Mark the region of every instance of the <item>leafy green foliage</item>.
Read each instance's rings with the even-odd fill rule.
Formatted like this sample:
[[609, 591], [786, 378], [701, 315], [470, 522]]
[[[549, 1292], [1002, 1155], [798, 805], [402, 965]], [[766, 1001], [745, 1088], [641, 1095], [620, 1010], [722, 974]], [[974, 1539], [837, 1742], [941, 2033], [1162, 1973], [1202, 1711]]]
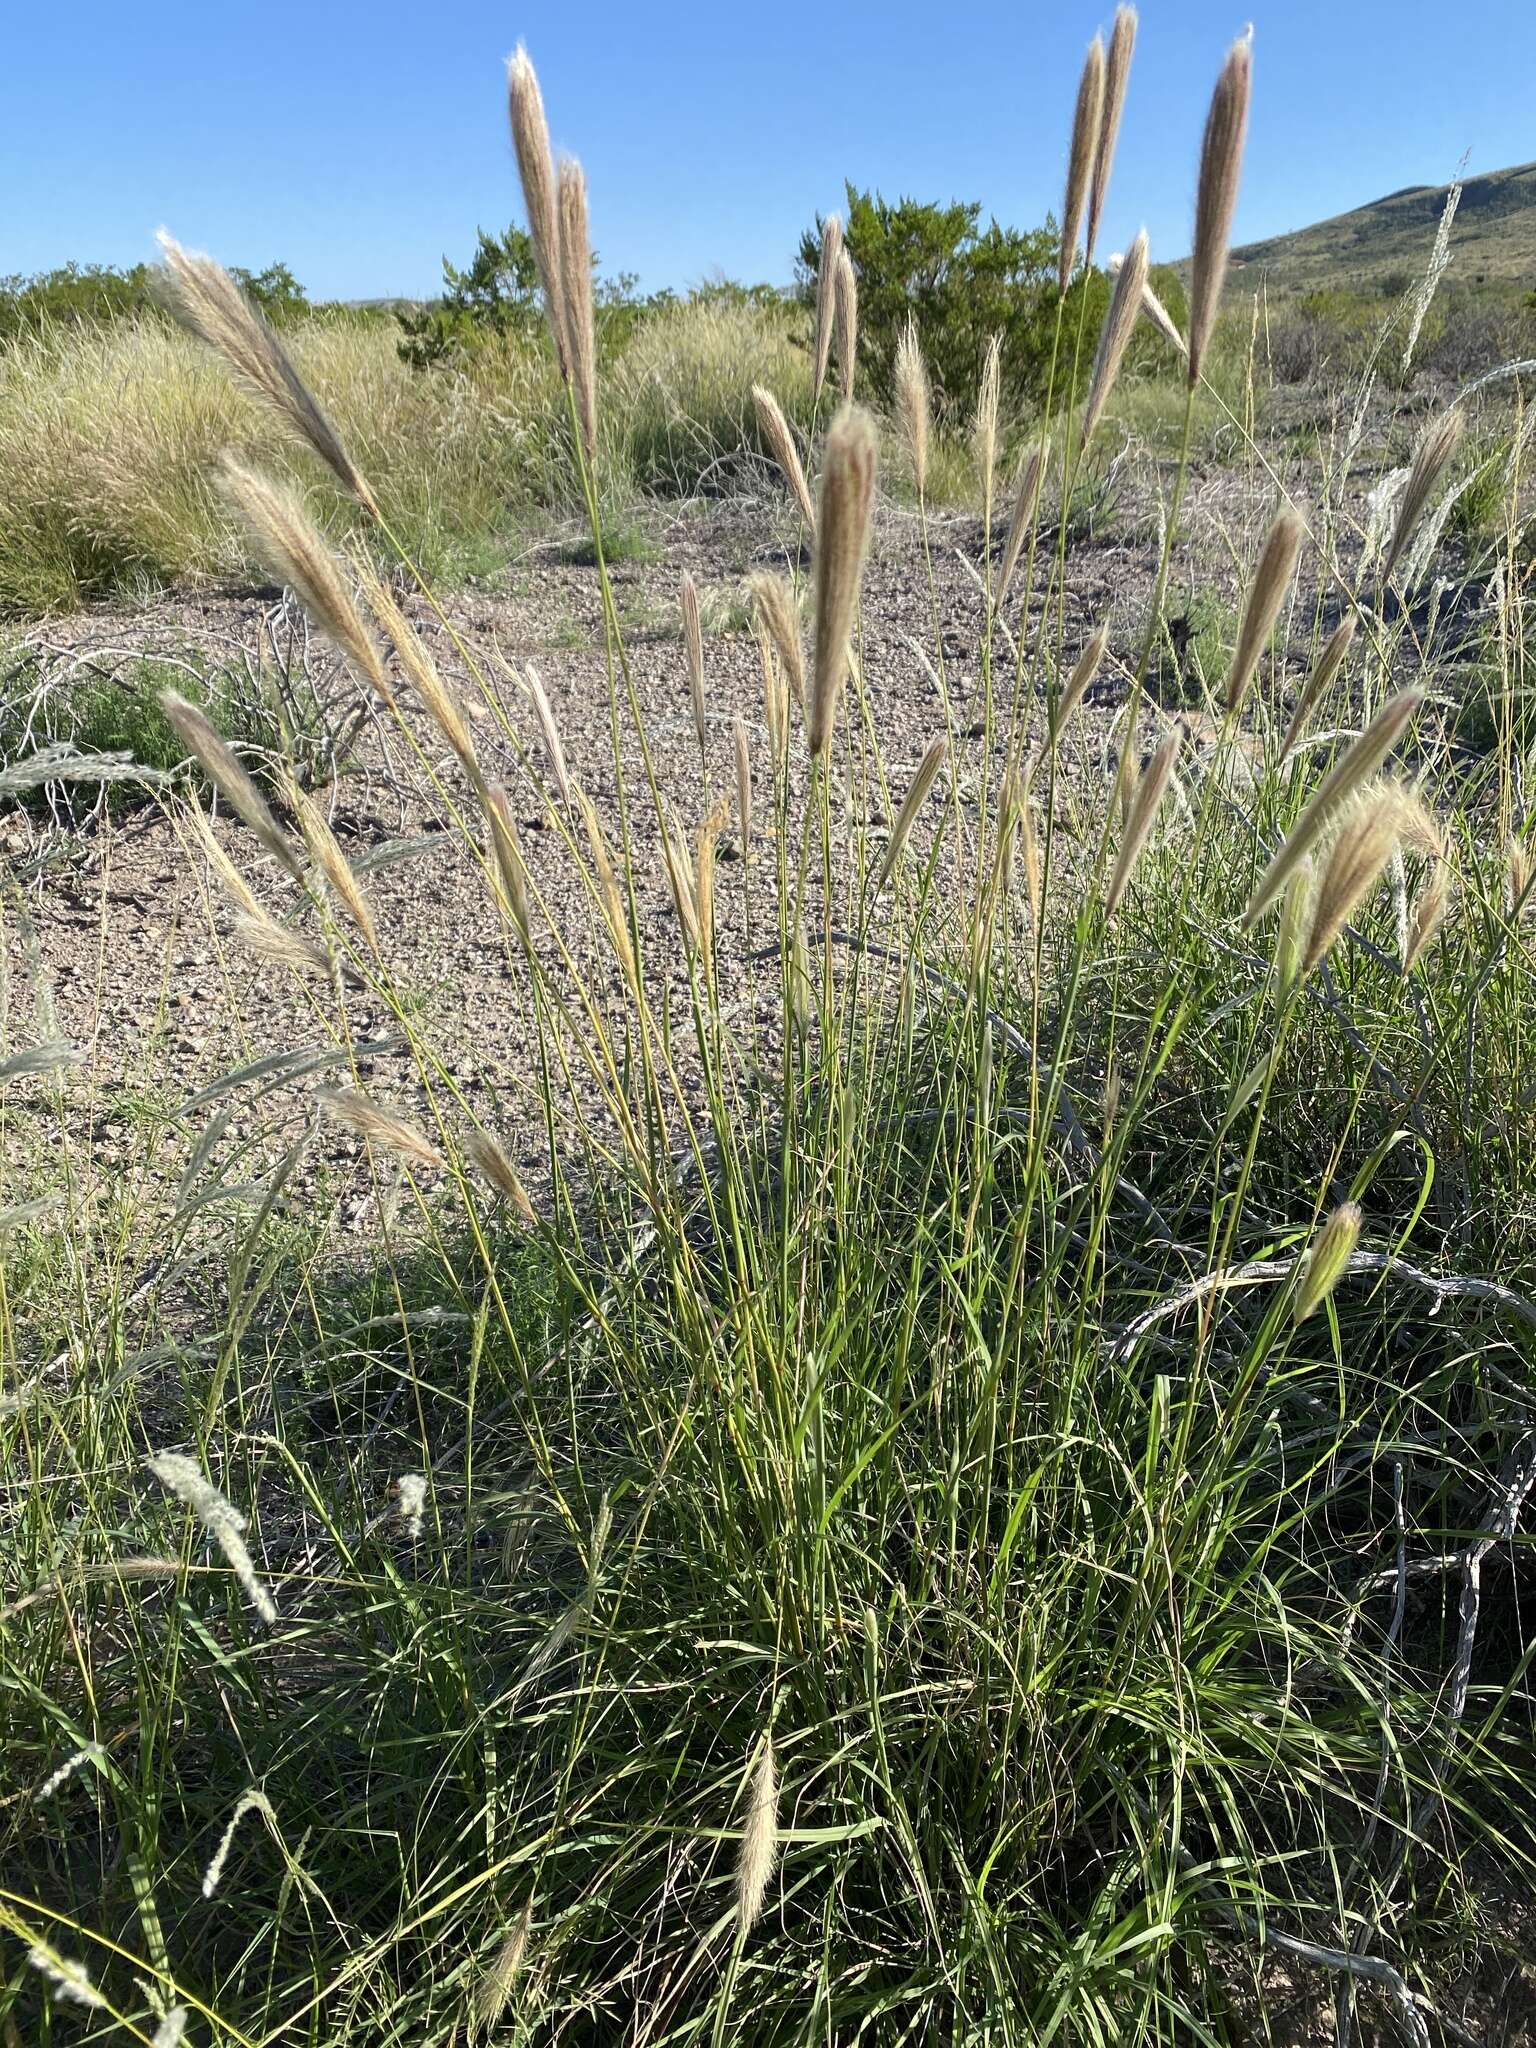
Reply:
[[[982, 228], [980, 202], [927, 203], [904, 197], [894, 202], [848, 183], [844, 240], [859, 279], [859, 373], [880, 399], [889, 399], [895, 350], [909, 316], [915, 320], [938, 404], [953, 416], [969, 411], [975, 404], [985, 350], [994, 334], [1002, 338], [1003, 383], [1008, 392], [1037, 401], [1043, 398], [1050, 378], [1057, 326], [1057, 228], [1052, 220], [1028, 232], [1004, 227], [994, 217]], [[1096, 333], [1110, 286], [1098, 270], [1079, 274], [1069, 289], [1061, 329], [1064, 340], [1057, 361], [1057, 392], [1064, 391], [1079, 321], [1089, 337]], [[819, 220], [800, 240], [798, 276], [802, 298], [813, 300], [823, 227]], [[1092, 347], [1079, 360], [1079, 382], [1085, 374]]]
[[[161, 312], [155, 289], [156, 268], [142, 263], [126, 269], [70, 263], [37, 275], [0, 277], [0, 345], [25, 334], [40, 334], [58, 325], [103, 324]], [[275, 262], [256, 272], [234, 266], [230, 272], [259, 310], [273, 325], [283, 326], [316, 311], [288, 264]]]

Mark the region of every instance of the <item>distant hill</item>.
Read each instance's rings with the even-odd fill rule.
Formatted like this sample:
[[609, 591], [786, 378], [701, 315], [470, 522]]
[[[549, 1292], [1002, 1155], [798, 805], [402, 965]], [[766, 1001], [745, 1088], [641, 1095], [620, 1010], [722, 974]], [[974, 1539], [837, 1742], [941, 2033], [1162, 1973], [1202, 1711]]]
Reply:
[[[1334, 285], [1357, 289], [1406, 288], [1425, 268], [1450, 187], [1414, 186], [1300, 230], [1232, 250], [1232, 281], [1251, 287], [1264, 280], [1270, 291], [1285, 294]], [[1446, 283], [1523, 285], [1536, 290], [1536, 162], [1467, 179], [1464, 185], [1451, 232], [1452, 259]]]

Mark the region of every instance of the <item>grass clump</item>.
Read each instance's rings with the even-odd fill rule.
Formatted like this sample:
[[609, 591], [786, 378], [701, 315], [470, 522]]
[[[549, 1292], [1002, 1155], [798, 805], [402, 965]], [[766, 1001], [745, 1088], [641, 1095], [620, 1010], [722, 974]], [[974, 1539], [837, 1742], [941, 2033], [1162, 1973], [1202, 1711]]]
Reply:
[[[1408, 677], [1414, 618], [1335, 558], [1324, 565], [1358, 627], [1326, 654], [1304, 744], [1289, 745], [1258, 657], [1307, 541], [1284, 508], [1206, 685], [1230, 684], [1211, 749], [1186, 748], [1150, 700], [1189, 463], [1175, 473], [1113, 777], [1085, 788], [1071, 765], [1105, 633], [1071, 666], [1061, 636], [1071, 521], [1041, 535], [1032, 474], [1000, 581], [1039, 634], [1010, 636], [981, 592], [982, 750], [961, 773], [943, 704], [918, 762], [890, 760], [860, 617], [880, 437], [856, 404], [816, 428], [811, 632], [792, 583], [758, 576], [763, 719], [713, 754], [706, 639], [691, 584], [682, 609], [705, 791], [687, 819], [660, 782], [613, 582], [600, 576], [611, 756], [568, 752], [536, 678], [524, 712], [481, 692], [516, 744], [515, 801], [383, 581], [362, 578], [432, 734], [384, 698], [474, 875], [534, 1057], [526, 1125], [434, 1044], [409, 941], [392, 943], [346, 853], [301, 804], [302, 851], [185, 704], [167, 708], [248, 827], [226, 851], [184, 822], [236, 909], [233, 937], [300, 978], [314, 1041], [255, 1058], [187, 1102], [170, 1202], [121, 1176], [95, 1232], [66, 1152], [49, 1186], [15, 1188], [3, 1329], [6, 1749], [23, 1789], [0, 1810], [0, 1925], [36, 1963], [0, 1992], [24, 2025], [83, 1989], [143, 2035], [176, 2007], [215, 2040], [719, 2040], [1243, 2041], [1264, 2026], [1281, 1970], [1346, 2034], [1446, 2012], [1486, 1923], [1536, 1870], [1526, 1513], [1536, 1324], [1522, 1018], [1531, 1010], [1530, 860], [1501, 836], [1520, 777], [1507, 747], [1469, 784]], [[564, 169], [561, 249], [543, 249], [573, 478], [600, 560], [613, 368], [593, 388], [580, 172]], [[1193, 324], [1211, 342], [1246, 110], [1247, 49], [1229, 55], [1207, 131]], [[7, 1059], [7, 1115], [64, 1117], [74, 1070], [42, 1038]], [[1041, 466], [1068, 507], [1082, 474], [1083, 420], [1069, 379], [1048, 391]], [[323, 1203], [351, 1178], [379, 1223], [368, 1258], [338, 1262]], [[529, 210], [554, 170], [523, 53], [513, 72]], [[1408, 537], [1456, 452], [1440, 423], [1385, 560], [1400, 590]], [[336, 405], [332, 413], [393, 550], [385, 465]], [[577, 890], [556, 914], [518, 828], [533, 814]], [[991, 510], [999, 415], [987, 405], [972, 443]], [[321, 1128], [342, 1151], [294, 1202]], [[320, 620], [369, 675], [368, 632]], [[377, 1076], [380, 1020], [409, 1069]], [[1097, 415], [1121, 358], [1101, 347]]]

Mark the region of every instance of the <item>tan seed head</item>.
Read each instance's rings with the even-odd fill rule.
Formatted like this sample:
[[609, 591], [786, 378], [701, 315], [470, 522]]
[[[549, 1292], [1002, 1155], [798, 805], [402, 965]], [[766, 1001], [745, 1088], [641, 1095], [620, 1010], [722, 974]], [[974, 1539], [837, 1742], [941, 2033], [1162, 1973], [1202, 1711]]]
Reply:
[[1149, 260], [1149, 248], [1145, 230], [1139, 231], [1125, 255], [1115, 282], [1101, 332], [1083, 422], [1083, 446], [1087, 444], [1106, 409], [1127, 347], [1142, 308]]
[[1059, 290], [1065, 294], [1075, 266], [1084, 219], [1087, 210], [1102, 123], [1105, 82], [1105, 55], [1102, 37], [1096, 34], [1089, 46], [1078, 89], [1069, 154], [1058, 275]]
[[557, 183], [560, 226], [561, 286], [561, 318], [569, 359], [569, 379], [575, 396], [576, 410], [589, 470], [595, 470], [597, 451], [596, 353], [592, 292], [592, 264], [586, 183], [580, 163], [566, 158], [559, 166]]
[[814, 396], [819, 397], [824, 384], [830, 359], [836, 316], [837, 276], [843, 249], [842, 218], [833, 212], [823, 222], [819, 264], [814, 351]]
[[737, 1870], [737, 1904], [739, 1923], [744, 1930], [754, 1924], [762, 1910], [778, 1852], [778, 1784], [775, 1758], [771, 1738], [765, 1735], [761, 1756], [752, 1774], [746, 1822], [741, 1839]]
[[914, 775], [898, 812], [881, 866], [876, 876], [874, 887], [878, 893], [894, 870], [929, 793], [947, 758], [947, 739], [939, 734], [930, 743]]
[[1298, 743], [1309, 719], [1331, 686], [1353, 641], [1356, 629], [1355, 615], [1351, 612], [1343, 618], [1323, 647], [1311, 675], [1299, 694], [1281, 745], [1281, 759], [1285, 758]]
[[1270, 527], [1251, 583], [1225, 691], [1226, 710], [1237, 711], [1262, 653], [1274, 632], [1281, 605], [1295, 572], [1305, 531], [1301, 518], [1288, 504], [1280, 509]]
[[931, 394], [928, 374], [918, 339], [915, 320], [909, 317], [898, 344], [894, 367], [894, 387], [898, 419], [920, 503], [925, 497], [931, 424]]
[[1452, 407], [1432, 421], [1419, 441], [1398, 508], [1392, 539], [1381, 575], [1384, 586], [1390, 579], [1434, 491], [1461, 442], [1465, 426], [1465, 415], [1459, 407]]
[[1102, 109], [1093, 167], [1087, 222], [1085, 262], [1091, 266], [1107, 195], [1117, 139], [1126, 96], [1138, 23], [1136, 8], [1123, 4], [1117, 8], [1107, 52]]
[[836, 325], [841, 397], [844, 404], [851, 403], [855, 389], [857, 362], [857, 284], [856, 275], [849, 253], [844, 249], [840, 254], [836, 276]]
[[1321, 868], [1310, 930], [1302, 959], [1302, 974], [1311, 974], [1331, 949], [1360, 902], [1379, 880], [1398, 841], [1400, 816], [1396, 793], [1388, 784], [1361, 788], [1348, 803]]
[[1086, 643], [1060, 696], [1050, 721], [1049, 741], [1052, 748], [1058, 744], [1092, 684], [1104, 660], [1109, 644], [1108, 626], [1101, 626]]
[[316, 1098], [333, 1118], [369, 1142], [411, 1164], [433, 1172], [444, 1167], [442, 1155], [415, 1127], [391, 1111], [383, 1109], [361, 1090], [351, 1087], [316, 1090]]
[[1106, 916], [1112, 918], [1119, 908], [1131, 879], [1144, 851], [1171, 780], [1181, 745], [1182, 732], [1176, 727], [1160, 743], [1139, 779], [1126, 821], [1120, 850], [1105, 898]]
[[999, 570], [996, 601], [1000, 606], [1005, 598], [1025, 549], [1026, 543], [1034, 532], [1043, 481], [1049, 460], [1050, 446], [1048, 438], [1043, 439], [1027, 456], [1020, 468], [1011, 517]]
[[690, 684], [690, 700], [701, 761], [707, 769], [707, 719], [703, 643], [697, 587], [691, 574], [684, 570], [680, 580], [680, 607], [683, 639]]
[[814, 530], [815, 510], [798, 450], [786, 418], [775, 397], [762, 386], [753, 384], [752, 395], [762, 438], [789, 484], [807, 531]]
[[746, 580], [759, 619], [766, 628], [784, 671], [785, 678], [797, 704], [803, 707], [806, 700], [806, 669], [798, 608], [792, 588], [783, 577], [769, 572], [756, 572]]
[[523, 45], [519, 44], [508, 66], [510, 123], [531, 237], [559, 368], [563, 377], [570, 378], [570, 357], [563, 329], [563, 298], [559, 224], [551, 143], [542, 97], [534, 68]]
[[813, 759], [825, 753], [833, 731], [850, 658], [850, 649], [871, 525], [878, 454], [877, 436], [868, 412], [844, 406], [827, 434], [816, 537], [815, 570], [816, 613], [813, 669], [808, 705], [808, 741]]
[[160, 707], [179, 739], [233, 809], [282, 867], [297, 880], [303, 879], [303, 865], [291, 842], [280, 828], [264, 797], [203, 712], [172, 689], [160, 692]]
[[1217, 82], [1208, 113], [1201, 153], [1190, 282], [1189, 382], [1196, 384], [1215, 325], [1226, 270], [1248, 121], [1252, 65], [1251, 41], [1245, 36], [1232, 45]]
[[331, 470], [346, 491], [375, 516], [378, 511], [372, 492], [350, 457], [337, 432], [303, 382], [277, 338], [226, 271], [212, 259], [186, 251], [162, 230], [157, 238], [167, 267], [167, 288], [174, 313], [205, 342], [222, 355], [239, 382], [268, 407], [293, 436], [308, 445]]

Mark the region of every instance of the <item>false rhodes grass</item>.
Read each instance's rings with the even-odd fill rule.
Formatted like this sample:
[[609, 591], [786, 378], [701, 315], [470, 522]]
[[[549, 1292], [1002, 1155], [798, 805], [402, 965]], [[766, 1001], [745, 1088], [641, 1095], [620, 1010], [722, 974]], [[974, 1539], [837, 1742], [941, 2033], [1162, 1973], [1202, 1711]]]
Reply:
[[[1517, 1967], [1535, 1855], [1525, 1509], [1536, 1475], [1527, 856], [1512, 738], [1472, 774], [1448, 747], [1408, 571], [1456, 433], [1432, 428], [1377, 552], [1345, 576], [1313, 506], [1270, 505], [1212, 747], [1196, 748], [1147, 699], [1157, 605], [1132, 653], [1114, 772], [1088, 773], [1077, 745], [1108, 631], [1067, 654], [1067, 524], [1037, 546], [1047, 472], [1066, 503], [1143, 294], [1144, 243], [1121, 269], [1109, 338], [1061, 336], [1099, 362], [1086, 413], [1056, 400], [1008, 498], [1005, 572], [978, 595], [987, 699], [984, 764], [966, 777], [942, 697], [919, 761], [888, 762], [859, 609], [878, 497], [876, 424], [825, 387], [853, 384], [856, 287], [837, 234], [825, 236], [807, 461], [770, 387], [749, 397], [814, 550], [810, 585], [758, 572], [763, 720], [718, 717], [702, 635], [686, 628], [676, 706], [705, 753], [707, 810], [683, 818], [660, 778], [603, 561], [600, 460], [609, 392], [593, 363], [582, 174], [551, 162], [537, 78], [518, 52], [512, 118], [567, 419], [558, 443], [590, 522], [606, 628], [611, 761], [578, 761], [535, 672], [482, 700], [516, 766], [515, 800], [452, 684], [371, 566], [353, 576], [294, 493], [226, 464], [221, 489], [396, 726], [473, 874], [534, 1047], [535, 1176], [434, 1043], [368, 884], [302, 791], [271, 804], [206, 717], [172, 699], [166, 715], [243, 825], [220, 841], [190, 804], [179, 825], [217, 897], [216, 942], [278, 962], [306, 989], [315, 1041], [261, 1056], [144, 1131], [143, 1157], [106, 1187], [62, 1144], [7, 1211], [1, 1330], [4, 2011], [12, 2034], [203, 2042], [1176, 2042], [1262, 2039], [1282, 2003], [1300, 2028], [1428, 2042]], [[1224, 268], [1251, 82], [1246, 42], [1222, 70], [1201, 169], [1184, 448]], [[1064, 280], [1107, 181], [1136, 24], [1126, 9], [1078, 96]], [[368, 444], [276, 375], [268, 393], [373, 519], [370, 541], [417, 576]], [[366, 1259], [337, 1257], [319, 1179], [294, 1196], [322, 1125], [360, 1146], [379, 1227]], [[1319, 571], [1311, 676], [1292, 715], [1264, 654], [1308, 553]], [[69, 1071], [42, 994], [32, 1039], [0, 1066], [64, 1127]], [[533, 807], [580, 888], [592, 947], [549, 907], [516, 825]], [[374, 1088], [354, 1015], [364, 998], [414, 1058], [411, 1102]], [[921, 330], [905, 346], [901, 427], [925, 509]], [[238, 372], [267, 342], [218, 284], [211, 333]], [[989, 507], [998, 449], [990, 399], [972, 441]], [[174, 1156], [172, 1213], [152, 1212], [147, 1168]], [[663, 947], [640, 907], [661, 884], [672, 906]], [[749, 857], [728, 893], [716, 857], [726, 832]], [[1184, 465], [1170, 489], [1157, 603], [1179, 517]], [[750, 1000], [723, 994], [727, 948], [743, 955]]]

